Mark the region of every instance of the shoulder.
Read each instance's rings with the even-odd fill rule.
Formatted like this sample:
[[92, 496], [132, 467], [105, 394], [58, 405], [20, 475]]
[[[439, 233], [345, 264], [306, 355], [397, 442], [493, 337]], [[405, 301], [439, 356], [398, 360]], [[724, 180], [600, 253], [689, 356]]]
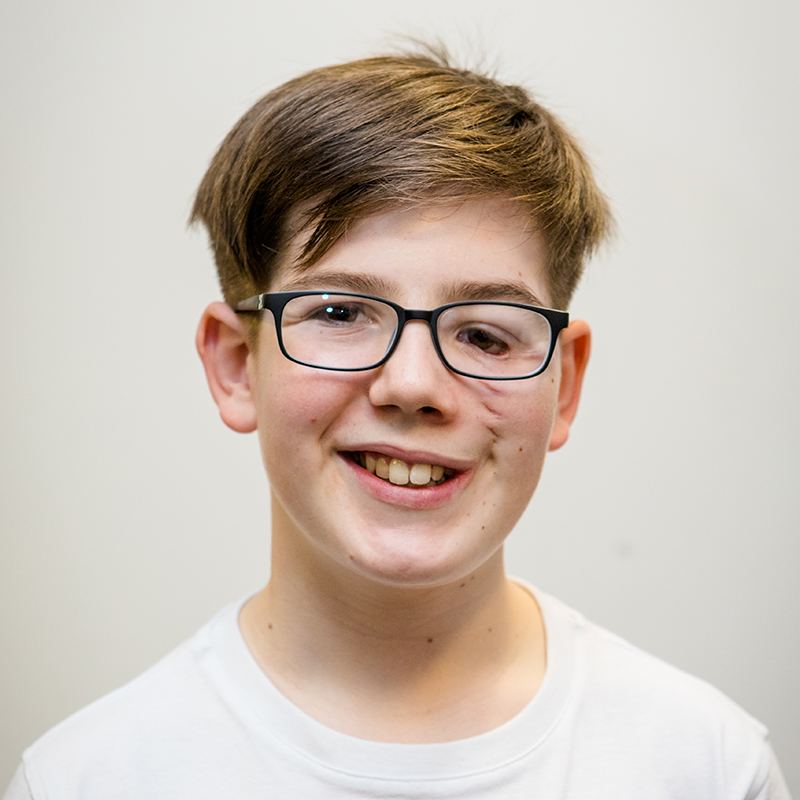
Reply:
[[644, 651], [605, 629], [586, 620], [583, 616], [554, 599], [544, 596], [545, 616], [554, 626], [569, 630], [574, 644], [575, 674], [573, 709], [575, 730], [592, 739], [597, 756], [610, 761], [641, 762], [649, 774], [662, 774], [678, 788], [684, 786], [686, 797], [695, 796], [689, 787], [705, 786], [706, 797], [718, 797], [724, 785], [726, 797], [755, 798], [779, 772], [769, 745], [767, 728], [714, 686]]
[[747, 741], [766, 739], [767, 728], [751, 716], [725, 694], [709, 683], [641, 649], [622, 638], [588, 621], [577, 615], [576, 626], [584, 659], [587, 696], [604, 698], [607, 703], [621, 708], [638, 709], [651, 715], [661, 730], [671, 723], [682, 726], [691, 725], [692, 730], [718, 733], [724, 730], [729, 742], [732, 735]]
[[162, 746], [171, 741], [182, 741], [203, 727], [203, 720], [218, 711], [219, 703], [209, 676], [213, 671], [214, 654], [210, 645], [210, 630], [221, 614], [192, 637], [134, 680], [89, 705], [66, 719], [47, 732], [24, 753], [22, 768], [33, 797], [62, 797], [95, 796], [85, 791], [87, 781], [92, 782], [104, 775], [114, 774], [116, 780], [136, 784], [137, 765], [143, 758], [152, 763], [154, 751], [163, 750], [164, 757], [174, 757], [175, 749]]

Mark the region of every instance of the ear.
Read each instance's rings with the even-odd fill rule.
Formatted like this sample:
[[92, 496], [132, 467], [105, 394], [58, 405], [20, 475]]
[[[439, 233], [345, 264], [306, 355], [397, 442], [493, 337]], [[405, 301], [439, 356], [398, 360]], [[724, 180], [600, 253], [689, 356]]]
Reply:
[[196, 346], [203, 364], [211, 393], [218, 407], [222, 420], [234, 431], [245, 433], [256, 429], [256, 415], [247, 368], [247, 363], [250, 352], [247, 331], [237, 314], [225, 303], [213, 302], [204, 312], [199, 324], [196, 337]]
[[549, 445], [551, 451], [560, 448], [568, 439], [570, 428], [576, 414], [581, 391], [582, 383], [591, 348], [591, 330], [584, 320], [573, 320], [560, 335], [561, 359], [561, 376], [556, 414]]

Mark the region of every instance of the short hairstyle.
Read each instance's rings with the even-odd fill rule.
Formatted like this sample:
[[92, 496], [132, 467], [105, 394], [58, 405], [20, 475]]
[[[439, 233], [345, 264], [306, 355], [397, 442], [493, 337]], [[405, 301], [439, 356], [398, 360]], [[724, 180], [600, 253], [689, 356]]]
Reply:
[[269, 289], [271, 277], [288, 243], [300, 232], [308, 234], [300, 260], [307, 267], [319, 260], [354, 223], [374, 213], [402, 206], [473, 200], [488, 196], [510, 197], [528, 211], [548, 250], [547, 281], [554, 306], [567, 307], [587, 259], [609, 231], [611, 219], [607, 203], [580, 148], [557, 118], [519, 87], [452, 66], [446, 54], [432, 51], [371, 58], [314, 70], [277, 87], [256, 103], [237, 123], [221, 145], [199, 187], [190, 219], [207, 227], [225, 300], [231, 304]]

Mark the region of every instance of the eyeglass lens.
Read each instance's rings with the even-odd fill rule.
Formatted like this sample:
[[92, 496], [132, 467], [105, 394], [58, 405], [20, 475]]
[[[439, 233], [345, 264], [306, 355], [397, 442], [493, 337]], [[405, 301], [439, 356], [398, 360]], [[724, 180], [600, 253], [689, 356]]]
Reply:
[[[394, 308], [378, 300], [346, 295], [320, 294], [295, 297], [283, 309], [281, 330], [284, 347], [291, 357], [308, 365], [338, 369], [354, 369], [367, 368], [380, 362], [394, 341], [399, 317]], [[514, 377], [527, 375], [538, 370], [546, 360], [550, 349], [551, 331], [548, 319], [533, 310], [501, 304], [476, 303], [449, 307], [438, 318], [437, 334], [444, 359], [452, 368], [477, 377]]]

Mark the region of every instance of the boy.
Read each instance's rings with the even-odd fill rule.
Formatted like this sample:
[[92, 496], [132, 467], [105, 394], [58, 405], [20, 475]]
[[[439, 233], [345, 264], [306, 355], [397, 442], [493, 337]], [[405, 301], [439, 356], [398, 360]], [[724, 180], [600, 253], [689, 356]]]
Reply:
[[260, 593], [223, 611], [196, 636], [143, 676], [58, 726], [27, 751], [8, 798], [337, 797], [472, 798], [787, 798], [788, 794], [762, 727], [718, 692], [600, 630], [551, 598], [504, 575], [502, 545], [535, 491], [546, 453], [565, 444], [577, 407], [591, 339], [587, 323], [567, 319], [566, 309], [586, 259], [609, 229], [609, 212], [584, 157], [560, 124], [520, 89], [452, 68], [441, 58], [415, 55], [372, 59], [315, 71], [273, 90], [242, 118], [219, 149], [200, 187], [193, 214], [209, 231], [226, 303], [211, 303], [200, 322], [196, 342], [221, 419], [236, 432], [257, 431], [272, 493], [272, 578]]

